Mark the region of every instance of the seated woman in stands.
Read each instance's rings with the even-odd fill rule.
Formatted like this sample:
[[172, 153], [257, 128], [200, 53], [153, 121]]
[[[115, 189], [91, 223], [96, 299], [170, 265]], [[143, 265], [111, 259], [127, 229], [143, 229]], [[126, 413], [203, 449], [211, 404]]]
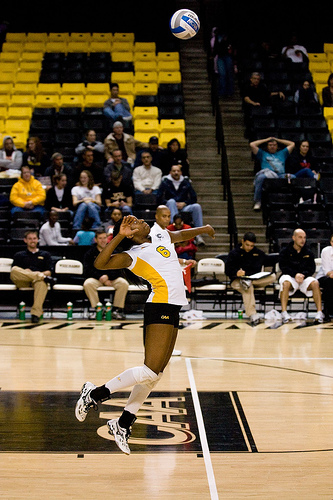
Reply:
[[100, 213], [102, 201], [101, 200], [101, 191], [100, 187], [94, 184], [94, 180], [92, 175], [88, 170], [83, 170], [80, 175], [78, 184], [71, 189], [73, 206], [76, 211], [75, 212], [73, 223], [73, 229], [81, 229], [82, 223], [85, 217], [91, 217], [93, 220], [92, 229], [96, 229], [101, 226]]
[[59, 174], [53, 176], [52, 181], [53, 186], [48, 190], [46, 194], [46, 198], [45, 207], [47, 211], [64, 212], [70, 212], [73, 216], [73, 209], [71, 189], [67, 184], [67, 174]]
[[299, 147], [295, 149], [287, 160], [286, 169], [287, 172], [292, 174], [296, 177], [311, 178], [315, 177], [318, 178], [315, 161], [311, 153], [310, 148], [310, 143], [306, 140], [300, 141]]

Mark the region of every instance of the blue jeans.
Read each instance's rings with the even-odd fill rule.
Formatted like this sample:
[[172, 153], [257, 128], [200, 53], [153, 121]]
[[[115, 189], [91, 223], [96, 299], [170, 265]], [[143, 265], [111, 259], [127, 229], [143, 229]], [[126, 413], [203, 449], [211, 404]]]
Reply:
[[14, 213], [21, 212], [33, 212], [40, 213], [42, 217], [44, 215], [45, 211], [44, 207], [39, 205], [35, 205], [33, 209], [26, 209], [19, 207], [14, 206], [14, 207], [11, 208], [11, 214], [13, 215]]
[[295, 173], [295, 177], [298, 178], [313, 178], [314, 176], [314, 174], [310, 168], [303, 168], [301, 169]]
[[171, 221], [173, 221], [173, 217], [180, 212], [189, 212], [191, 213], [194, 227], [199, 227], [203, 226], [203, 222], [202, 209], [200, 205], [201, 204], [195, 203], [190, 205], [186, 205], [181, 211], [179, 211], [177, 207], [176, 202], [174, 199], [170, 199], [166, 202], [166, 206], [170, 209], [171, 215]]
[[103, 111], [106, 116], [111, 119], [115, 121], [120, 118], [129, 118], [132, 116], [130, 112], [120, 103], [119, 103], [114, 106], [114, 108], [109, 107], [105, 107]]
[[225, 56], [217, 59], [217, 68], [219, 76], [219, 96], [232, 96], [234, 93], [234, 75], [233, 62], [231, 56]]
[[[260, 171], [255, 175], [254, 182], [254, 202], [261, 202], [262, 192], [262, 187], [265, 179], [268, 178], [285, 178], [286, 174], [284, 173], [278, 174], [268, 169], [263, 169], [265, 170]], [[295, 178], [295, 175], [291, 174], [289, 174], [291, 178]]]
[[91, 202], [87, 203], [82, 202], [78, 207], [75, 214], [73, 222], [73, 229], [78, 230], [76, 229], [81, 229], [83, 220], [86, 216], [91, 217], [94, 221], [93, 226], [92, 224], [92, 229], [96, 229], [101, 226], [100, 213], [100, 207], [96, 204]]

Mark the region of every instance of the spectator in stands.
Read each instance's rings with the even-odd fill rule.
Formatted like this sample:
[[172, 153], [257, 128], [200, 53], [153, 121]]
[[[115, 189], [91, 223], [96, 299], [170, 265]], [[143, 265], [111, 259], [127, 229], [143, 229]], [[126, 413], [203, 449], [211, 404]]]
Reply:
[[327, 86], [322, 89], [322, 93], [323, 107], [333, 107], [333, 73], [331, 73], [328, 78], [327, 85]]
[[94, 180], [92, 174], [87, 170], [83, 170], [80, 175], [78, 185], [73, 187], [71, 191], [72, 194], [73, 206], [76, 211], [74, 216], [73, 225], [73, 230], [81, 229], [82, 223], [85, 217], [88, 216], [93, 219], [92, 229], [97, 229], [101, 224], [100, 217], [101, 203], [101, 189], [94, 184]]
[[[170, 173], [161, 182], [157, 195], [157, 203], [159, 204], [166, 205], [170, 210], [172, 219], [177, 213], [182, 212], [191, 213], [194, 227], [199, 227], [203, 225], [202, 207], [197, 202], [197, 195], [191, 184], [190, 180], [183, 177], [180, 165], [173, 165], [170, 170]], [[196, 237], [196, 244], [200, 246], [206, 245], [201, 235], [200, 235]]]
[[110, 88], [111, 95], [109, 99], [104, 102], [103, 112], [107, 117], [113, 121], [120, 120], [128, 123], [132, 120], [132, 116], [130, 110], [130, 106], [126, 98], [119, 97], [119, 85], [116, 83], [111, 83]]
[[13, 186], [10, 193], [10, 201], [13, 206], [10, 212], [13, 214], [17, 212], [27, 211], [32, 212], [37, 212], [43, 215], [45, 210], [44, 205], [46, 197], [46, 193], [41, 183], [31, 175], [30, 167], [26, 166], [21, 166], [21, 176]]
[[115, 207], [111, 211], [109, 216], [109, 220], [105, 222], [102, 226], [102, 227], [105, 231], [108, 237], [108, 242], [112, 239], [114, 226], [123, 216], [121, 209]]
[[294, 97], [294, 101], [300, 106], [307, 106], [318, 105], [319, 101], [318, 96], [313, 87], [310, 83], [309, 80], [304, 80], [304, 81], [300, 87], [300, 88], [296, 90]]
[[49, 158], [45, 151], [44, 151], [42, 143], [39, 137], [29, 137], [26, 151], [23, 154], [23, 158], [22, 165], [29, 166], [30, 169], [35, 178], [40, 177], [45, 175], [45, 172], [49, 164]]
[[315, 270], [315, 261], [313, 253], [306, 247], [306, 232], [299, 228], [294, 231], [291, 242], [285, 247], [281, 251], [279, 255], [279, 264], [282, 274], [279, 279], [280, 289], [281, 311], [283, 324], [291, 321], [291, 317], [287, 311], [288, 298], [298, 290], [308, 297], [312, 296], [317, 309], [317, 313], [314, 319], [319, 323], [323, 323], [324, 317], [322, 311], [321, 294], [318, 280], [313, 277]]
[[105, 153], [105, 157], [108, 162], [111, 157], [111, 153], [116, 149], [120, 149], [122, 153], [122, 159], [126, 162], [130, 163], [131, 167], [134, 164], [136, 155], [136, 149], [140, 149], [147, 148], [149, 144], [136, 140], [131, 134], [124, 133], [124, 129], [123, 125], [120, 121], [116, 121], [113, 125], [113, 132], [106, 137], [104, 141]]
[[94, 219], [88, 216], [84, 218], [82, 222], [81, 229], [77, 231], [77, 232], [73, 240], [75, 245], [84, 246], [88, 246], [94, 244], [95, 232], [92, 228], [93, 223]]
[[162, 170], [152, 164], [152, 157], [149, 151], [145, 150], [141, 155], [142, 164], [134, 169], [132, 179], [133, 179], [134, 189], [135, 194], [152, 194], [156, 195], [159, 187], [161, 183], [162, 175]]
[[294, 33], [291, 37], [290, 41], [287, 46], [283, 47], [282, 51], [281, 53], [283, 58], [285, 58], [289, 60], [293, 63], [297, 63], [308, 62], [308, 54], [306, 48], [303, 46], [298, 44], [297, 36]]
[[213, 49], [213, 57], [217, 56], [216, 64], [219, 77], [219, 82], [218, 91], [220, 97], [231, 97], [234, 93], [234, 72], [235, 62], [234, 64], [235, 51], [231, 41], [229, 35], [219, 28], [215, 33], [215, 41]]
[[[185, 261], [191, 260], [195, 260], [197, 248], [194, 238], [183, 242], [175, 243], [175, 249], [177, 254], [180, 259], [185, 259]], [[191, 225], [185, 224], [183, 218], [181, 214], [176, 214], [173, 219], [173, 223], [167, 226], [168, 231], [176, 231], [191, 228]]]
[[75, 150], [76, 155], [78, 155], [79, 159], [82, 160], [81, 156], [83, 152], [87, 149], [93, 152], [94, 156], [94, 162], [99, 163], [103, 162], [104, 152], [104, 144], [100, 141], [96, 140], [96, 133], [94, 129], [90, 129], [86, 131], [85, 136], [83, 142], [79, 143]]
[[18, 170], [22, 167], [23, 156], [22, 152], [15, 147], [14, 142], [12, 137], [6, 134], [3, 139], [3, 147], [0, 151], [0, 169], [3, 170], [13, 169]]
[[127, 215], [132, 214], [133, 198], [134, 195], [133, 190], [132, 182], [127, 183], [124, 181], [121, 173], [117, 171], [113, 171], [111, 174], [111, 180], [103, 191], [104, 202], [107, 208], [105, 212], [109, 213], [115, 208], [119, 208], [123, 215]]
[[50, 211], [52, 210], [58, 212], [70, 212], [73, 216], [73, 208], [72, 201], [71, 188], [67, 184], [67, 175], [63, 173], [61, 174], [54, 175], [52, 182], [53, 186], [47, 191], [46, 196], [45, 206], [46, 210]]
[[161, 162], [160, 167], [162, 171], [162, 175], [168, 175], [172, 166], [178, 164], [181, 166], [182, 172], [184, 176], [189, 176], [189, 164], [186, 149], [182, 149], [180, 143], [177, 138], [173, 138], [168, 142], [167, 147], [162, 153]]
[[[152, 161], [153, 165], [161, 169], [161, 165], [162, 157], [164, 149], [163, 147], [159, 145], [159, 140], [157, 136], [151, 136], [148, 143], [148, 148], [144, 148], [144, 150], [148, 150], [152, 157]], [[134, 168], [141, 165], [142, 164], [141, 157], [143, 150], [139, 150], [136, 156], [136, 158], [133, 167]]]
[[333, 233], [330, 238], [330, 245], [324, 248], [321, 253], [321, 266], [318, 273], [317, 272], [316, 278], [319, 282], [320, 286], [322, 289], [322, 296], [324, 304], [324, 315], [325, 321], [329, 321], [333, 319]]
[[[285, 166], [286, 160], [293, 150], [295, 146], [295, 143], [287, 140], [279, 139], [272, 137], [268, 137], [268, 138], [251, 142], [250, 145], [251, 150], [256, 159], [260, 164], [261, 170], [255, 175], [254, 182], [255, 189], [254, 194], [254, 210], [261, 210], [261, 202], [262, 186], [265, 178], [277, 178], [285, 176]], [[267, 146], [267, 152], [260, 147], [265, 143]], [[282, 148], [284, 149], [278, 150], [279, 143], [286, 147]]]
[[310, 146], [308, 140], [304, 140], [300, 142], [300, 143], [298, 148], [293, 151], [287, 161], [286, 166], [286, 170], [297, 177], [308, 177], [312, 178], [314, 177], [318, 178], [318, 175], [315, 169], [315, 160], [312, 155], [310, 151]]
[[47, 168], [45, 172], [45, 176], [49, 176], [51, 180], [52, 185], [54, 185], [54, 176], [64, 174], [67, 176], [67, 181], [69, 186], [72, 187], [73, 185], [73, 171], [72, 167], [64, 163], [63, 155], [59, 152], [55, 152], [51, 157], [51, 165]]
[[112, 151], [107, 164], [104, 169], [104, 178], [106, 182], [110, 182], [112, 172], [115, 171], [119, 172], [122, 176], [125, 183], [132, 183], [132, 174], [133, 172], [130, 164], [122, 160], [122, 153], [120, 149], [116, 149]]
[[58, 221], [59, 216], [57, 211], [51, 210], [48, 217], [48, 221], [43, 224], [40, 229], [39, 234], [40, 241], [39, 242], [40, 246], [62, 246], [73, 245], [74, 241], [69, 237], [63, 237], [61, 233], [61, 227]]
[[[86, 253], [84, 257], [84, 272], [86, 279], [83, 284], [85, 292], [90, 302], [91, 307], [95, 309], [97, 304], [99, 301], [98, 288], [104, 286], [113, 287], [115, 291], [113, 302], [112, 316], [114, 319], [121, 320], [125, 319], [124, 309], [126, 297], [128, 290], [129, 284], [121, 275], [121, 270], [109, 270], [103, 271], [99, 270], [94, 267], [94, 262], [99, 253], [107, 246], [107, 233], [102, 229], [98, 229], [95, 234], [95, 243]], [[95, 313], [91, 314], [89, 319], [95, 319]]]
[[43, 305], [48, 289], [48, 284], [53, 285], [55, 281], [51, 276], [53, 267], [50, 253], [39, 249], [38, 246], [38, 235], [36, 230], [26, 230], [24, 237], [24, 243], [27, 245], [25, 250], [17, 252], [14, 256], [10, 277], [14, 284], [19, 288], [32, 287], [34, 290], [34, 298], [33, 305], [31, 309], [31, 323], [39, 323], [43, 310]]
[[74, 184], [78, 182], [81, 172], [85, 170], [90, 172], [92, 175], [94, 180], [94, 184], [101, 187], [104, 181], [103, 169], [101, 166], [94, 162], [94, 155], [93, 151], [89, 149], [85, 149], [82, 154], [82, 161], [75, 167], [74, 172]]
[[250, 319], [253, 326], [257, 325], [260, 321], [259, 315], [256, 311], [255, 288], [263, 288], [273, 283], [277, 276], [273, 274], [254, 280], [243, 278], [261, 272], [265, 261], [265, 253], [255, 246], [256, 242], [256, 235], [250, 231], [245, 233], [241, 241], [228, 255], [226, 262], [226, 273], [230, 279], [231, 283], [231, 287], [241, 293], [245, 309], [246, 314]]

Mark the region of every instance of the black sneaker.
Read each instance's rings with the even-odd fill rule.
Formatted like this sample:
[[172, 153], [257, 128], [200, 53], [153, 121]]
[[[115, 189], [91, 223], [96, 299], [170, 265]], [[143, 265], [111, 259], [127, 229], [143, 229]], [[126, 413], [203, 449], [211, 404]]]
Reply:
[[44, 281], [44, 282], [48, 284], [52, 287], [57, 283], [57, 278], [54, 278], [50, 276], [45, 276]]
[[31, 315], [31, 323], [38, 324], [40, 320], [40, 318], [39, 317], [35, 315]]

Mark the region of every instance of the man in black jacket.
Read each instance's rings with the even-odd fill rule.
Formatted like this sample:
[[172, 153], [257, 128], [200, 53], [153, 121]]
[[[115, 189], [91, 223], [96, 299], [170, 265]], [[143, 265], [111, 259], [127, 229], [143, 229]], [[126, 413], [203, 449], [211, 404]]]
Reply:
[[[194, 227], [199, 227], [203, 225], [203, 218], [201, 205], [197, 201], [197, 196], [189, 179], [183, 177], [181, 167], [180, 165], [172, 165], [169, 175], [162, 179], [157, 195], [157, 201], [158, 205], [166, 205], [169, 209], [171, 213], [171, 219], [172, 221], [175, 215], [181, 212], [187, 212], [191, 213]], [[206, 244], [201, 236], [197, 236], [196, 241], [197, 245], [201, 246]]]
[[254, 288], [262, 288], [274, 282], [276, 278], [275, 274], [270, 274], [256, 280], [244, 279], [244, 276], [250, 276], [261, 271], [264, 264], [265, 257], [265, 253], [255, 246], [256, 240], [256, 235], [252, 232], [246, 232], [240, 244], [229, 253], [226, 263], [226, 273], [230, 279], [231, 283], [231, 287], [241, 293], [243, 300], [246, 314], [250, 319], [253, 326], [257, 325], [260, 320], [255, 307], [255, 301]]
[[298, 290], [308, 297], [313, 296], [314, 301], [317, 308], [317, 313], [315, 319], [318, 323], [323, 323], [324, 317], [322, 310], [321, 295], [319, 283], [313, 276], [316, 267], [313, 253], [306, 247], [306, 233], [300, 228], [294, 231], [291, 242], [281, 250], [279, 257], [279, 264], [282, 274], [279, 280], [280, 288], [280, 295], [282, 315], [282, 321], [286, 323], [292, 320], [287, 311], [288, 298]]
[[[124, 310], [125, 301], [129, 285], [127, 281], [120, 276], [120, 271], [116, 270], [111, 270], [103, 271], [97, 270], [94, 266], [94, 262], [96, 258], [102, 250], [107, 244], [107, 236], [104, 230], [100, 229], [96, 231], [95, 235], [96, 244], [91, 247], [85, 255], [84, 262], [84, 272], [86, 279], [83, 285], [86, 294], [90, 302], [92, 308], [96, 308], [96, 306], [99, 301], [98, 293], [97, 289], [102, 286], [109, 286], [114, 288], [115, 292], [113, 304], [113, 311], [112, 315], [114, 319], [125, 319]], [[90, 319], [95, 319], [94, 313], [92, 313]]]
[[31, 310], [31, 322], [38, 324], [43, 311], [43, 305], [48, 289], [48, 284], [53, 284], [55, 280], [51, 276], [53, 268], [51, 254], [38, 248], [38, 234], [36, 230], [26, 230], [24, 237], [24, 241], [27, 246], [25, 250], [15, 253], [12, 267], [10, 277], [13, 282], [18, 288], [31, 287], [34, 289], [34, 301]]

